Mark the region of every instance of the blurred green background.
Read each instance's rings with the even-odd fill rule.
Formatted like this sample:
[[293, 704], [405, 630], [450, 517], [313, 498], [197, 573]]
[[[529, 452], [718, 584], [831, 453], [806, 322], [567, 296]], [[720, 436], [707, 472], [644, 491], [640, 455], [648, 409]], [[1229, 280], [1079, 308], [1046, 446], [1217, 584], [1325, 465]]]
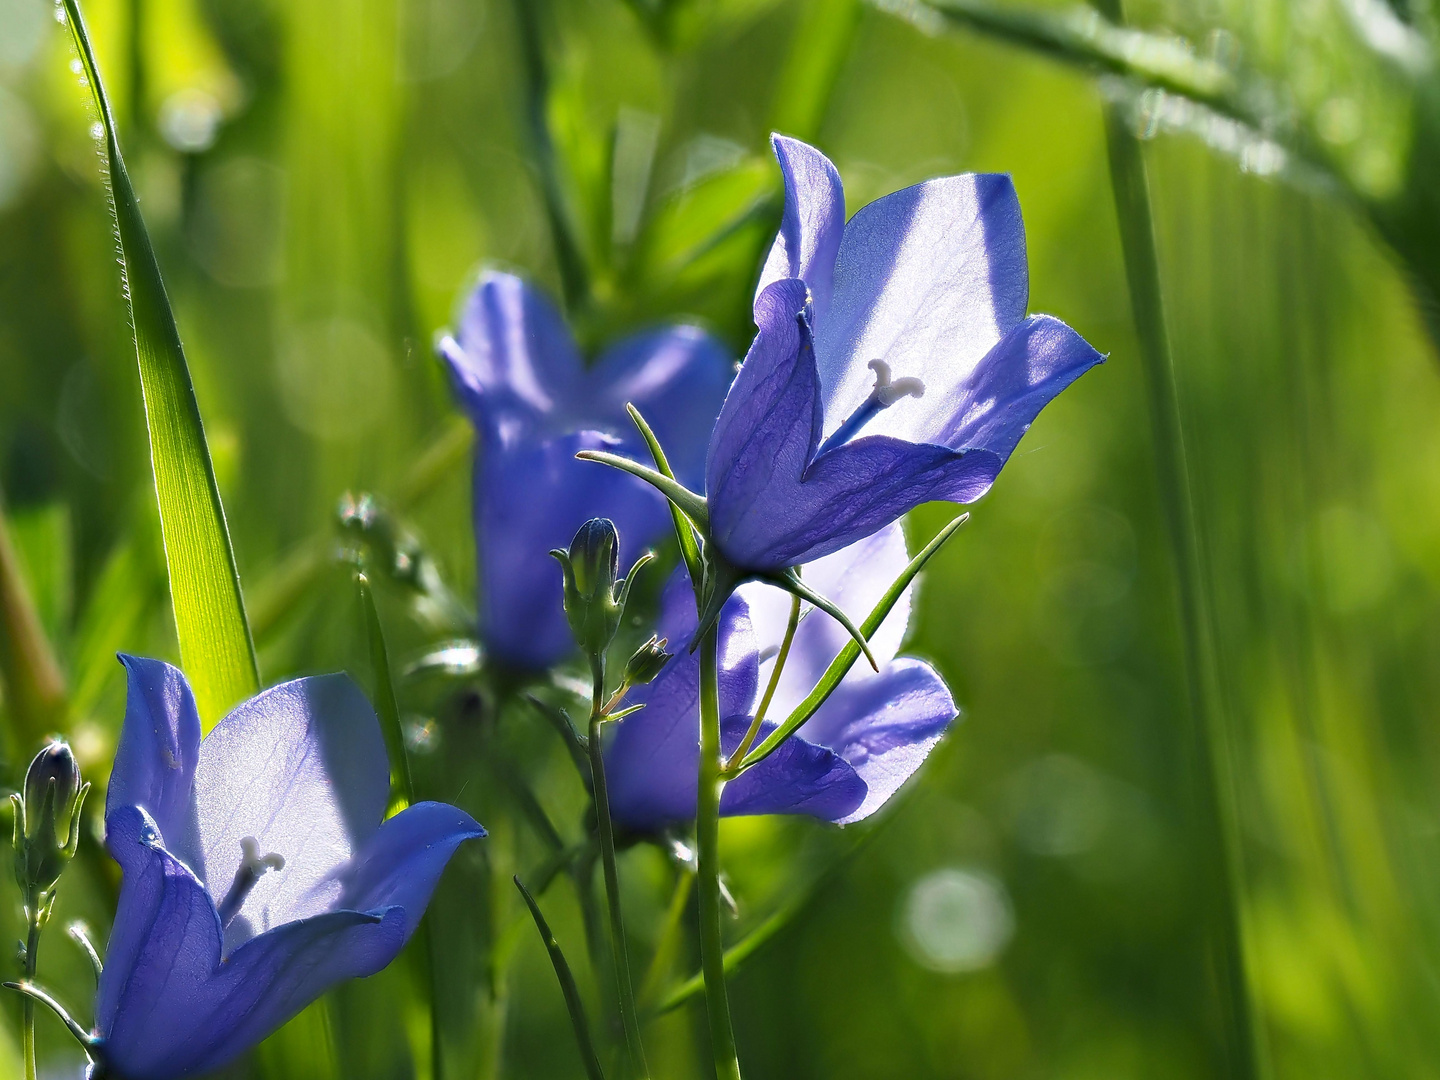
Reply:
[[[1034, 310], [1060, 315], [1111, 358], [1045, 411], [994, 489], [924, 577], [909, 650], [937, 661], [966, 717], [882, 820], [843, 831], [801, 821], [727, 821], [723, 841], [740, 937], [788, 903], [799, 912], [732, 982], [742, 1062], [752, 1078], [1433, 1077], [1440, 1063], [1440, 373], [1425, 318], [1426, 216], [1434, 27], [1422, 0], [1145, 0], [1125, 12], [1163, 50], [1246, 75], [1238, 100], [1276, 125], [1263, 136], [1170, 96], [942, 21], [931, 9], [826, 0], [94, 0], [85, 5], [197, 385], [266, 681], [346, 667], [370, 685], [365, 640], [335, 521], [343, 493], [376, 492], [412, 560], [379, 589], [393, 654], [406, 664], [464, 630], [450, 603], [474, 591], [467, 438], [430, 344], [482, 263], [516, 269], [562, 298], [588, 348], [661, 318], [699, 319], [743, 356], [754, 277], [779, 215], [771, 129], [814, 140], [840, 167], [851, 209], [921, 178], [971, 169], [1012, 172], [1027, 219]], [[88, 102], [48, 0], [0, 0], [0, 484], [16, 568], [56, 654], [66, 705], [2, 700], [10, 785], [47, 726], [67, 729], [91, 778], [103, 780], [125, 705], [116, 649], [176, 659], [140, 400]], [[567, 843], [579, 837], [582, 794], [548, 728], [455, 675], [418, 673], [401, 684], [423, 794], [465, 804], [493, 833], [453, 867], [431, 917], [441, 947], [446, 1078], [579, 1075], [559, 990], [507, 878], [544, 864], [548, 847], [524, 794], [536, 796]], [[1208, 619], [1198, 712], [1191, 703], [1166, 497], [1116, 221], [1103, 112], [1144, 140]], [[332, 993], [231, 1072], [237, 1077], [432, 1075], [418, 963]], [[40, 977], [88, 1020], [88, 973], [59, 927], [82, 916], [103, 936], [115, 881], [91, 834], [46, 939]], [[659, 851], [638, 846], [621, 861], [637, 966], [646, 972], [676, 875]], [[706, 1076], [705, 1022], [695, 1000], [646, 1029], [655, 1076]], [[605, 1032], [573, 894], [562, 877], [541, 897]], [[1215, 935], [1233, 916], [1243, 951], [1242, 994], [1225, 979]], [[17, 1004], [0, 1002], [0, 1074], [19, 1076]], [[58, 1024], [41, 1018], [40, 1043], [56, 1076], [79, 1062]], [[653, 974], [661, 990], [695, 969], [693, 934]], [[17, 893], [0, 874], [0, 941], [21, 935]], [[928, 539], [949, 508], [914, 513], [911, 538]]]

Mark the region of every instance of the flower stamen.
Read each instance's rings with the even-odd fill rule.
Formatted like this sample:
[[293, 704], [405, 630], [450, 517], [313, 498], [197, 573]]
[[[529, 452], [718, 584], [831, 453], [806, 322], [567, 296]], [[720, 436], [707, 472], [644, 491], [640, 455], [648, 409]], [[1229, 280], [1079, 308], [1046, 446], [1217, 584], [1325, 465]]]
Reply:
[[884, 360], [872, 359], [867, 366], [876, 373], [875, 387], [867, 398], [820, 447], [820, 455], [846, 442], [860, 430], [874, 415], [905, 397], [923, 398], [925, 387], [923, 381], [917, 377], [908, 376], [893, 380], [890, 366]]
[[223, 927], [228, 927], [261, 877], [270, 870], [279, 871], [285, 867], [285, 858], [277, 853], [261, 855], [258, 840], [254, 837], [245, 837], [240, 840], [242, 851], [242, 859], [229, 891], [217, 909]]

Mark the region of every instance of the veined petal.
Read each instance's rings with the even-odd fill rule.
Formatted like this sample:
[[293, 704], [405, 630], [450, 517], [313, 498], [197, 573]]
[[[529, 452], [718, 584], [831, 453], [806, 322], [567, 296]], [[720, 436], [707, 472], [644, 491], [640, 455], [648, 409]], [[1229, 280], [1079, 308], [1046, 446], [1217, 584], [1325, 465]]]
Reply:
[[723, 539], [723, 551], [738, 565], [759, 568], [778, 568], [810, 562], [855, 543], [898, 519], [912, 508], [930, 501], [972, 502], [988, 491], [1004, 462], [984, 449], [961, 453], [942, 446], [911, 443], [885, 436], [866, 436], [821, 454], [806, 471], [803, 482], [777, 490], [763, 512], [741, 516]]
[[227, 894], [242, 860], [240, 838], [255, 837], [262, 854], [276, 853], [285, 859], [284, 868], [261, 875], [225, 932], [226, 950], [271, 927], [333, 909], [341, 890], [332, 876], [377, 829], [388, 801], [389, 766], [378, 720], [363, 692], [344, 674], [296, 679], [261, 692], [223, 718], [202, 743], [194, 781], [201, 867], [195, 867], [218, 900]]
[[919, 660], [902, 656], [862, 680], [843, 683], [810, 721], [800, 729], [801, 737], [831, 748], [853, 768], [866, 785], [865, 800], [836, 820], [843, 823], [859, 820], [875, 812], [917, 770], [958, 714], [951, 693], [931, 666]]
[[192, 802], [192, 784], [199, 753], [201, 729], [193, 693], [180, 669], [160, 661], [120, 654], [128, 676], [126, 714], [108, 786], [106, 804], [107, 815], [122, 806], [144, 807], [162, 834], [172, 843], [179, 843], [185, 831]]
[[663, 537], [672, 525], [665, 498], [643, 481], [611, 467], [574, 459], [580, 449], [606, 449], [639, 458], [644, 449], [588, 430], [538, 443], [524, 441], [508, 447], [486, 438], [476, 465], [474, 498], [482, 635], [493, 653], [510, 664], [527, 669], [542, 669], [570, 654], [576, 648], [562, 606], [561, 570], [547, 552], [553, 548], [567, 548], [576, 530], [591, 517], [606, 516], [615, 522], [621, 538], [621, 566], [628, 568], [645, 547]]
[[957, 449], [981, 447], [1006, 460], [1043, 407], [1087, 370], [1105, 359], [1070, 327], [1049, 315], [1031, 316], [1010, 331], [979, 363], [961, 390], [966, 406], [955, 414], [936, 440]]
[[[902, 526], [896, 521], [848, 547], [802, 566], [801, 575], [808, 586], [837, 604], [858, 626], [909, 564]], [[838, 653], [851, 640], [847, 631], [825, 613], [810, 609], [804, 612], [767, 716], [780, 720], [805, 698]], [[788, 621], [791, 604], [789, 594], [762, 582], [751, 582], [739, 590], [749, 604], [760, 654], [778, 652]], [[868, 640], [878, 662], [883, 666], [895, 656], [907, 631], [913, 586], [905, 590], [875, 635]], [[875, 677], [869, 664], [857, 663], [845, 678], [847, 683]], [[772, 657], [761, 664], [760, 683], [767, 686], [775, 661]]]
[[[806, 307], [805, 283], [790, 278], [768, 286], [756, 300], [757, 335], [727, 397], [710, 439], [706, 485], [712, 537], [731, 560], [742, 566], [767, 568], [778, 564], [763, 559], [765, 545], [754, 540], [785, 526], [775, 519], [787, 513], [792, 495], [817, 447], [821, 415], [813, 346], [803, 320]], [[760, 562], [748, 561], [751, 556], [761, 556]]]
[[836, 258], [845, 228], [845, 200], [842, 182], [833, 164], [818, 150], [798, 140], [776, 134], [771, 137], [772, 146], [780, 166], [785, 188], [785, 205], [780, 229], [765, 263], [756, 292], [756, 299], [771, 283], [788, 278], [802, 279], [809, 288], [816, 318], [823, 321], [830, 305]]
[[[633, 829], [647, 829], [693, 817], [696, 801], [699, 742], [699, 657], [681, 648], [654, 681], [633, 691], [631, 700], [646, 707], [618, 722], [604, 755], [612, 816]], [[758, 659], [747, 607], [742, 599], [735, 596], [725, 607], [719, 623], [718, 676], [722, 714], [752, 709], [758, 685]], [[684, 582], [683, 569], [676, 574]]]
[[215, 906], [194, 874], [165, 849], [147, 814], [135, 807], [121, 807], [107, 819], [107, 845], [124, 870], [120, 902], [97, 998], [97, 1027], [105, 1041], [106, 1062], [128, 1080], [162, 1080], [207, 1071], [229, 1062], [283, 1023], [335, 982], [376, 972], [391, 960], [404, 942], [404, 915], [397, 908], [388, 913], [334, 912], [287, 925], [253, 939], [222, 961], [222, 933]]
[[833, 302], [826, 318], [816, 323], [816, 348], [824, 405], [824, 435], [828, 438], [867, 400], [875, 379], [868, 362], [879, 359], [888, 365], [894, 378], [915, 378], [924, 383], [924, 397], [908, 397], [879, 412], [861, 429], [863, 434], [889, 435], [913, 442], [934, 442], [958, 407], [957, 391], [985, 355], [1024, 317], [1029, 294], [1024, 230], [1018, 200], [1010, 177], [1000, 174], [969, 174], [928, 181], [881, 198], [858, 211], [846, 227], [836, 262]]
[[465, 304], [458, 340], [441, 341], [441, 354], [450, 367], [458, 389], [477, 419], [490, 419], [506, 413], [537, 419], [576, 404], [583, 375], [580, 354], [562, 317], [542, 292], [515, 275], [489, 270], [484, 273]]
[[338, 905], [346, 910], [373, 911], [396, 907], [403, 909], [406, 940], [415, 931], [444, 869], [462, 841], [484, 837], [487, 831], [467, 813], [451, 805], [434, 802], [419, 802], [386, 821], [338, 874], [344, 888]]
[[[721, 797], [720, 812], [723, 817], [768, 814], [803, 814], [829, 821], [848, 819], [866, 798], [866, 784], [849, 763], [833, 751], [797, 736], [791, 736], [763, 761], [726, 785]], [[722, 744], [727, 754], [735, 750], [751, 722], [751, 717], [739, 716], [728, 719], [722, 727]], [[775, 729], [775, 723], [762, 723], [761, 739]], [[692, 784], [691, 815], [695, 807]]]
[[586, 376], [585, 408], [591, 409], [598, 425], [626, 439], [633, 439], [633, 425], [624, 408], [632, 402], [655, 431], [680, 482], [694, 488], [702, 482], [707, 442], [733, 376], [732, 358], [727, 348], [698, 327], [681, 325], [649, 330], [624, 339], [606, 351]]

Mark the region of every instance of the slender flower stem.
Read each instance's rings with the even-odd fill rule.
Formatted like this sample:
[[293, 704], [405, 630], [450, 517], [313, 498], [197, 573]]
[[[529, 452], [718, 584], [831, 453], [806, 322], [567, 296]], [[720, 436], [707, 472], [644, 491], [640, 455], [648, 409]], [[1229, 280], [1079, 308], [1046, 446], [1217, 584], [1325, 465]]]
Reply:
[[589, 728], [588, 747], [598, 833], [600, 844], [610, 926], [611, 942], [619, 1006], [632, 1075], [642, 1078], [648, 1077], [630, 971], [620, 898], [613, 829], [608, 802], [608, 791], [604, 772], [602, 728], [605, 718], [604, 665], [598, 658], [592, 664], [594, 687]]
[[700, 754], [697, 803], [698, 891], [702, 971], [704, 978], [710, 1035], [717, 1080], [737, 1080], [741, 1077], [726, 988], [722, 923], [723, 907], [719, 876], [719, 812], [722, 789], [718, 671], [718, 631], [712, 624], [700, 643]]
[[742, 741], [726, 763], [723, 774], [727, 779], [733, 777], [733, 770], [745, 757], [760, 732], [766, 713], [775, 693], [786, 663], [798, 625], [801, 607], [801, 598], [792, 594], [791, 609], [788, 624], [767, 686], [752, 722]]
[[[37, 972], [37, 951], [42, 927], [41, 916], [43, 900], [35, 900], [25, 908], [29, 925], [25, 956], [25, 983], [33, 983]], [[37, 1080], [37, 1067], [34, 1021], [35, 1017], [34, 1000], [26, 994], [22, 1006], [22, 1032], [23, 1054], [27, 1080]]]
[[[1207, 888], [1210, 948], [1222, 995], [1221, 1008], [1230, 1076], [1250, 1080], [1264, 1074], [1245, 963], [1239, 891], [1243, 886], [1227, 730], [1219, 707], [1213, 630], [1204, 578], [1177, 385], [1164, 314], [1152, 215], [1142, 149], [1113, 105], [1107, 107], [1105, 117], [1112, 182], [1134, 320], [1148, 388], [1157, 469], [1176, 579], [1190, 716], [1188, 735], [1197, 774], [1198, 827], [1203, 865], [1198, 873]], [[1121, 16], [1119, 0], [1096, 0], [1100, 12], [1118, 24]]]

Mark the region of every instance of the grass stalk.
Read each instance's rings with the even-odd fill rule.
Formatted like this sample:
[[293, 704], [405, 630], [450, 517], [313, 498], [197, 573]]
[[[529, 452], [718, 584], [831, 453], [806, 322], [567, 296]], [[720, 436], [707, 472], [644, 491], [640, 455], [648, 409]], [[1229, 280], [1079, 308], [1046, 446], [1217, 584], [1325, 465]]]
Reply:
[[[1117, 107], [1106, 106], [1105, 121], [1111, 177], [1134, 320], [1148, 396], [1159, 491], [1174, 570], [1188, 701], [1190, 756], [1197, 771], [1195, 796], [1202, 865], [1198, 876], [1209, 892], [1206, 907], [1211, 958], [1220, 992], [1227, 1075], [1245, 1080], [1257, 1080], [1262, 1074], [1253, 1004], [1246, 974], [1240, 909], [1243, 884], [1227, 734], [1219, 704], [1213, 633], [1203, 569], [1177, 383], [1165, 320], [1151, 206], [1142, 150]], [[1119, 0], [1101, 0], [1097, 5], [1108, 18], [1119, 22]]]

